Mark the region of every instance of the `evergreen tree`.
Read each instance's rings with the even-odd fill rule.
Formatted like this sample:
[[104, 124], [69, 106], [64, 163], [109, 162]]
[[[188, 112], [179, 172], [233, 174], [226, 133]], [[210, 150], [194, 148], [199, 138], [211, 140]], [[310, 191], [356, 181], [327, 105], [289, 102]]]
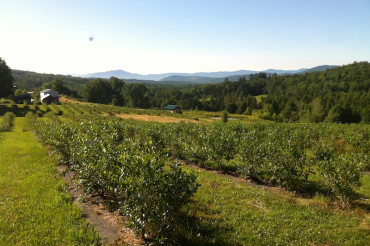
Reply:
[[0, 97], [6, 98], [12, 95], [13, 85], [13, 83], [14, 79], [12, 75], [11, 70], [7, 65], [5, 61], [0, 58]]

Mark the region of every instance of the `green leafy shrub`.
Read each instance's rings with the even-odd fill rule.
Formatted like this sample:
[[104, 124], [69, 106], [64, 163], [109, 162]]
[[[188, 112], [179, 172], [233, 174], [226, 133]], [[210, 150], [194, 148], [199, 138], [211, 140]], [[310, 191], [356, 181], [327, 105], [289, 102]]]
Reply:
[[[324, 181], [328, 176], [340, 179], [346, 176], [340, 172], [333, 174], [329, 167], [335, 165], [341, 157], [343, 163], [337, 165], [342, 169], [347, 169], [351, 173], [351, 166], [354, 162], [361, 169], [369, 167], [369, 125], [307, 124], [243, 124], [232, 122], [226, 124], [218, 123], [212, 124], [140, 122], [131, 120], [123, 120], [113, 117], [95, 118], [89, 117], [94, 123], [86, 121], [78, 121], [81, 126], [76, 123], [60, 126], [56, 131], [54, 127], [48, 131], [57, 137], [48, 140], [62, 155], [62, 161], [67, 162], [74, 168], [80, 171], [80, 176], [86, 186], [102, 194], [111, 195], [109, 191], [118, 186], [119, 182], [113, 178], [118, 173], [125, 162], [122, 153], [136, 153], [125, 156], [136, 155], [140, 158], [146, 158], [138, 152], [147, 152], [160, 163], [167, 155], [184, 160], [196, 163], [204, 167], [238, 174], [244, 177], [253, 178], [311, 194], [329, 189], [336, 199], [349, 201], [356, 196], [344, 194], [342, 199], [342, 191], [355, 189], [357, 180], [353, 179], [351, 184], [343, 184], [346, 188], [340, 188], [332, 181]], [[144, 163], [139, 159], [128, 160], [127, 163]], [[361, 176], [357, 169], [353, 169], [354, 177]], [[94, 177], [99, 181], [89, 181], [90, 177]], [[147, 146], [151, 142], [149, 153]], [[343, 157], [352, 161], [343, 161]]]
[[228, 119], [228, 115], [227, 112], [224, 111], [222, 114], [221, 119], [223, 123], [227, 123]]
[[137, 132], [133, 131], [130, 136], [124, 134], [129, 129], [134, 129], [121, 122], [107, 121], [86, 122], [82, 121], [75, 123], [48, 122], [36, 120], [34, 124], [34, 128], [41, 139], [54, 148], [61, 156], [61, 161], [71, 166], [76, 172], [77, 176], [82, 182], [87, 192], [95, 192], [115, 203], [130, 221], [134, 229], [144, 237], [148, 235], [163, 243], [169, 240], [173, 240], [175, 235], [174, 230], [180, 208], [187, 203], [197, 188], [196, 178], [194, 174], [183, 171], [177, 163], [173, 161], [167, 164], [167, 159], [158, 153], [159, 147], [155, 147], [151, 140], [146, 142], [140, 138], [136, 139]]
[[0, 132], [5, 131], [9, 131], [11, 128], [13, 124], [15, 116], [14, 113], [10, 112], [6, 112], [3, 117], [3, 119], [0, 123]]
[[331, 190], [333, 195], [336, 196], [344, 207], [355, 197], [355, 189], [360, 186], [361, 171], [361, 167], [352, 156], [346, 156], [340, 155], [338, 156], [333, 156], [330, 158], [326, 158], [320, 161], [318, 165], [320, 174], [323, 178], [324, 182]]
[[367, 161], [366, 155], [357, 155], [353, 153], [342, 153], [344, 148], [338, 148], [338, 141], [333, 141], [324, 142], [322, 138], [314, 147], [315, 159], [317, 163], [318, 173], [322, 177], [322, 181], [330, 190], [332, 195], [340, 201], [343, 207], [347, 206], [352, 199], [356, 197], [355, 189], [360, 186], [361, 173], [364, 168]]

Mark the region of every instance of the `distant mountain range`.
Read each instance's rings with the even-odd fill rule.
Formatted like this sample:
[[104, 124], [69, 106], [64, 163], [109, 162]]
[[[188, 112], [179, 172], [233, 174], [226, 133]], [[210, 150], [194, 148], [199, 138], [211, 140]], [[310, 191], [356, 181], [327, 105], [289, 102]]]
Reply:
[[334, 65], [320, 65], [322, 66], [317, 66], [310, 69], [307, 69], [299, 73], [313, 72], [324, 71], [331, 69], [333, 69], [338, 67], [340, 66]]
[[230, 81], [236, 81], [240, 76], [244, 76], [248, 77], [248, 75], [257, 73], [262, 72], [269, 74], [292, 74], [309, 72], [324, 71], [338, 67], [334, 65], [323, 65], [308, 69], [304, 68], [296, 70], [283, 70], [269, 69], [262, 71], [245, 70], [231, 71], [208, 72], [190, 73], [174, 73], [152, 74], [144, 75], [135, 73], [131, 73], [123, 70], [115, 70], [103, 72], [94, 73], [83, 75], [80, 77], [89, 78], [105, 78], [116, 77], [121, 79], [125, 79], [164, 81], [182, 82], [197, 83], [217, 83], [222, 82], [224, 78], [228, 77]]

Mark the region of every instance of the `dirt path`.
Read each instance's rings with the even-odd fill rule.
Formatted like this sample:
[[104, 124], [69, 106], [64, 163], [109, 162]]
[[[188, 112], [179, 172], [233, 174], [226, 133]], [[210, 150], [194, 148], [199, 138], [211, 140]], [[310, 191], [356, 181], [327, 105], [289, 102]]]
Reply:
[[102, 199], [91, 195], [85, 195], [82, 189], [74, 183], [74, 172], [66, 172], [68, 166], [60, 165], [56, 168], [67, 184], [70, 192], [74, 200], [74, 204], [81, 208], [89, 223], [95, 227], [102, 239], [102, 243], [107, 243], [111, 245], [131, 245], [133, 246], [146, 245], [142, 240], [137, 238], [134, 232], [126, 226], [126, 222], [124, 217], [120, 215], [118, 211], [113, 211], [106, 208], [103, 204]]

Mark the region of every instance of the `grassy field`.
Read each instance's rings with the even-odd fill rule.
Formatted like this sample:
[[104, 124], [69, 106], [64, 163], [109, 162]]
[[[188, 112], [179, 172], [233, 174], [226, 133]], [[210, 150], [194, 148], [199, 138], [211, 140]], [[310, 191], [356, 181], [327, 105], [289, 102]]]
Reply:
[[260, 103], [261, 102], [263, 98], [267, 98], [267, 95], [258, 95], [260, 96], [255, 96], [257, 103]]
[[[192, 202], [184, 209], [185, 213], [182, 231], [183, 237], [183, 244], [188, 245], [368, 245], [370, 238], [370, 218], [366, 208], [360, 206], [345, 210], [341, 210], [330, 205], [328, 201], [321, 197], [316, 197], [312, 199], [296, 197], [291, 192], [278, 188], [263, 188], [249, 185], [243, 182], [226, 177], [221, 177], [209, 171], [200, 171], [198, 181], [201, 185]], [[369, 195], [370, 176], [366, 176], [364, 187], [365, 193]]]
[[368, 198], [369, 200], [370, 198], [370, 173], [367, 173], [367, 174], [363, 176], [361, 181], [362, 185], [358, 190], [358, 192], [362, 194]]
[[49, 155], [45, 147], [38, 143], [33, 134], [30, 130], [26, 118], [16, 118], [14, 127], [12, 131], [0, 133], [0, 245], [99, 245], [99, 239], [97, 235], [82, 217], [81, 211], [72, 204], [72, 199], [64, 184], [56, 173], [57, 158]]
[[[323, 195], [317, 195], [312, 198], [304, 198], [282, 188], [252, 184], [237, 178], [217, 174], [211, 171], [199, 170], [198, 182], [200, 186], [191, 203], [182, 209], [181, 222], [178, 229], [182, 245], [367, 245], [370, 240], [370, 174], [363, 175], [362, 185], [357, 191], [363, 196], [350, 207], [342, 209]], [[24, 244], [29, 245], [85, 245], [98, 244], [98, 237], [82, 218], [80, 210], [71, 205], [71, 197], [56, 173], [55, 166], [57, 162], [56, 158], [48, 155], [44, 147], [37, 142], [29, 128], [26, 118], [17, 118], [13, 131], [0, 133], [0, 245]], [[61, 121], [67, 121], [71, 118], [98, 114], [105, 115], [111, 112], [118, 117], [122, 115], [139, 120], [160, 121], [156, 118], [183, 120], [184, 119], [211, 122], [210, 117], [219, 117], [220, 113], [214, 113], [195, 111], [185, 111], [182, 115], [169, 113], [162, 110], [149, 110], [131, 109], [106, 105], [90, 104], [68, 104], [54, 105], [51, 107], [63, 111]], [[232, 115], [229, 117], [241, 117], [242, 122], [252, 121], [251, 117]], [[186, 166], [184, 168], [192, 171], [192, 167]]]

